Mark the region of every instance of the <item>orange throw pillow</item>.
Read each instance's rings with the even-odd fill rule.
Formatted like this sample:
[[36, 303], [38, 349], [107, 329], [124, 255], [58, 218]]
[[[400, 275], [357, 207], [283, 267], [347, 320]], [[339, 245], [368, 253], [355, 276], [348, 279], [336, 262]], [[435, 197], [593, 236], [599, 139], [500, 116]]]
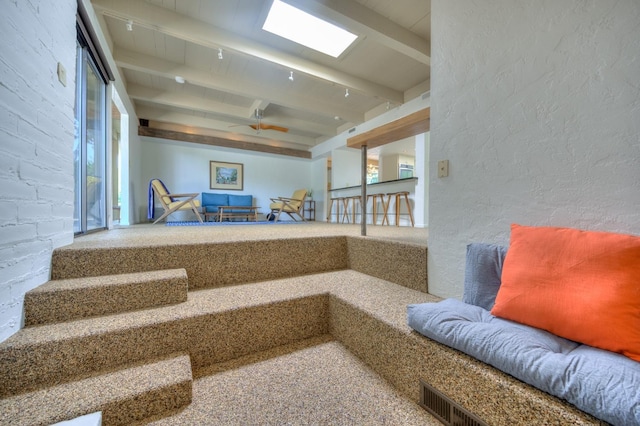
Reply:
[[559, 336], [591, 346], [622, 354], [636, 361], [640, 361], [640, 237], [628, 235], [563, 228], [545, 227], [530, 227], [513, 224], [511, 228], [511, 239], [503, 267], [501, 284], [491, 313], [496, 316], [546, 330]]

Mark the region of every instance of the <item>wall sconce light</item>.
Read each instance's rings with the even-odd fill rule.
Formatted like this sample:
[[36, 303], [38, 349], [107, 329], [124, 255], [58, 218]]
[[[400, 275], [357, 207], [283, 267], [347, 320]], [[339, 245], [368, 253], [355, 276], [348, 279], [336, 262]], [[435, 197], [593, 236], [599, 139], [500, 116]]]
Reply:
[[221, 60], [223, 59], [223, 53], [222, 48], [219, 48], [218, 51], [218, 59]]
[[132, 20], [128, 20], [126, 24], [126, 27], [127, 31], [133, 31], [133, 22]]
[[345, 93], [344, 97], [346, 98], [349, 97], [349, 89], [347, 89], [349, 88], [345, 89]]
[[290, 71], [290, 74], [288, 78], [292, 83], [294, 81], [293, 72], [294, 71]]
[[186, 80], [181, 76], [175, 76], [175, 81], [180, 84], [184, 84]]

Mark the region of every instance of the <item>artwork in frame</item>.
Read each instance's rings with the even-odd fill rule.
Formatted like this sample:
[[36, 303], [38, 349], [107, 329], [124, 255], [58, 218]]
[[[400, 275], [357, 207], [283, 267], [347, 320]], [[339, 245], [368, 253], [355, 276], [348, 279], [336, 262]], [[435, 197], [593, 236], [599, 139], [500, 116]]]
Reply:
[[239, 163], [233, 163], [214, 161], [210, 161], [210, 189], [231, 190], [243, 190], [243, 164]]

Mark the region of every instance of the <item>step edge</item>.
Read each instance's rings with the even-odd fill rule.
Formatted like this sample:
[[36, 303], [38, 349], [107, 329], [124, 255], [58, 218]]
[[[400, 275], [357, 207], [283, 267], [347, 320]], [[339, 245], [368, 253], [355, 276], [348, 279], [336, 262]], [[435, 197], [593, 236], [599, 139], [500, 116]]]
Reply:
[[[193, 380], [189, 354], [179, 353], [157, 359], [131, 364], [112, 370], [100, 372], [88, 377], [0, 399], [0, 423], [5, 424], [7, 417], [17, 420], [9, 414], [14, 411], [22, 420], [31, 409], [36, 408], [36, 413], [41, 413], [38, 407], [47, 406], [47, 414], [36, 415], [39, 419], [46, 418], [45, 423], [34, 424], [48, 424], [73, 419], [83, 415], [101, 411], [104, 418], [112, 417], [115, 406], [128, 402], [142, 401], [144, 395], [168, 390], [174, 387], [188, 384], [190, 390]], [[65, 397], [74, 398], [67, 404], [59, 402]], [[78, 394], [83, 395], [84, 401], [73, 396]], [[33, 419], [29, 418], [27, 424], [32, 424]], [[133, 379], [134, 387], [130, 387]], [[191, 393], [189, 393], [189, 403], [191, 399]]]

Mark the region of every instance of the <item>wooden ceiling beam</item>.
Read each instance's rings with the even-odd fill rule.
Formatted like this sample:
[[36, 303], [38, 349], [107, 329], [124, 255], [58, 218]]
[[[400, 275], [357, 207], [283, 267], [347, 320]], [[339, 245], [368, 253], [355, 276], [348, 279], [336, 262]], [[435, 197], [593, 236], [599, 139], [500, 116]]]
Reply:
[[138, 126], [138, 135], [143, 136], [195, 143], [243, 150], [255, 151], [265, 153], [310, 159], [312, 152], [282, 147], [279, 147], [249, 142], [228, 139], [212, 136], [161, 129], [143, 126]]
[[353, 148], [361, 148], [366, 145], [368, 149], [377, 147], [419, 134], [428, 132], [430, 129], [430, 106], [404, 117], [366, 132], [347, 139], [347, 146]]

